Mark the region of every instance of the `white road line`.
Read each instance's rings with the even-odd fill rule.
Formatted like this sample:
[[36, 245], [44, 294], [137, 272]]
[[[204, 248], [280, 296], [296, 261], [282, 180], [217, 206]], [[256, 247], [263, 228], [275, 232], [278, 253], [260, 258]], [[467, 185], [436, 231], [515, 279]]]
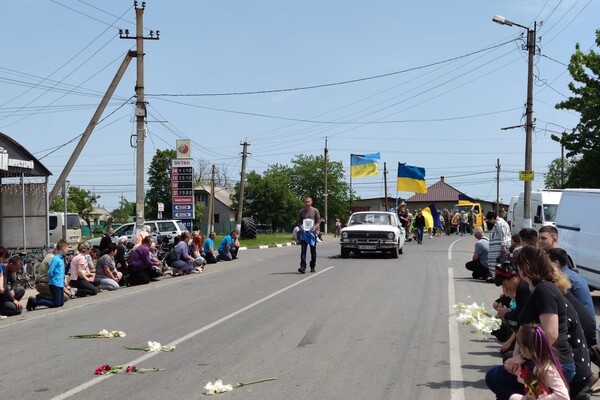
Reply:
[[[305, 278], [279, 290], [242, 308], [207, 325], [177, 339], [168, 344], [168, 346], [175, 346], [227, 321], [242, 313], [251, 309], [313, 278], [335, 267], [331, 266], [316, 273], [311, 274]], [[61, 400], [66, 399], [79, 393], [102, 381], [111, 377], [111, 375], [102, 375], [81, 384], [63, 393], [52, 398], [51, 400]], [[158, 352], [149, 352], [133, 360], [122, 365], [137, 365], [146, 360], [160, 353]]]
[[450, 244], [450, 245], [448, 249], [448, 260], [452, 260], [452, 251], [454, 244], [455, 244], [463, 239], [458, 239], [454, 241]]
[[451, 308], [455, 303], [455, 292], [453, 276], [453, 268], [448, 268], [448, 296], [450, 311], [449, 324], [449, 351], [450, 373], [450, 386], [451, 400], [464, 400], [465, 398], [463, 374], [462, 373], [462, 365], [457, 321], [454, 316], [455, 310]]

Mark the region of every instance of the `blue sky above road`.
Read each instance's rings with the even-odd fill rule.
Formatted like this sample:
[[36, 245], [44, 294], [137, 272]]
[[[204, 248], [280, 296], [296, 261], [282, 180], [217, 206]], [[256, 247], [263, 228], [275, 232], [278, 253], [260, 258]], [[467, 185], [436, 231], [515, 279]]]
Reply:
[[[500, 197], [506, 202], [523, 188], [517, 174], [524, 166], [524, 129], [500, 130], [504, 127], [524, 124], [527, 66], [523, 29], [495, 24], [491, 19], [496, 13], [527, 27], [538, 21], [538, 54], [535, 61], [534, 115], [536, 119], [533, 163], [536, 177], [533, 188], [542, 188], [547, 165], [560, 155], [560, 147], [549, 135], [573, 128], [579, 119], [576, 113], [554, 109], [554, 105], [569, 95], [567, 65], [578, 41], [585, 52], [593, 46], [600, 13], [600, 1], [579, 0], [420, 2], [334, 0], [328, 1], [148, 1], [144, 15], [145, 31], [160, 29], [160, 41], [145, 41], [145, 85], [149, 117], [148, 130], [145, 152], [147, 165], [157, 149], [174, 148], [176, 139], [192, 139], [192, 156], [225, 168], [233, 181], [239, 179], [241, 142], [248, 139], [251, 155], [246, 168], [262, 173], [270, 164], [288, 164], [296, 154], [322, 155], [327, 137], [330, 159], [343, 162], [349, 177], [350, 154], [381, 153], [380, 176], [353, 180], [353, 187], [361, 197], [383, 196], [383, 162], [388, 163], [388, 191], [394, 195], [397, 161], [426, 168], [428, 186], [444, 175], [447, 183], [475, 198], [495, 199], [496, 158], [501, 160]], [[28, 148], [53, 172], [51, 187], [76, 145], [69, 142], [82, 133], [127, 50], [134, 47], [134, 40], [119, 40], [118, 28], [135, 31], [132, 0], [25, 0], [1, 3], [3, 44], [0, 65], [0, 130]], [[71, 183], [101, 195], [99, 202], [110, 210], [117, 207], [120, 196], [135, 202], [135, 150], [129, 144], [135, 129], [134, 106], [135, 66], [133, 62], [69, 178]], [[270, 92], [279, 89], [295, 89], [324, 85], [316, 88]], [[260, 91], [269, 93], [235, 94]]]

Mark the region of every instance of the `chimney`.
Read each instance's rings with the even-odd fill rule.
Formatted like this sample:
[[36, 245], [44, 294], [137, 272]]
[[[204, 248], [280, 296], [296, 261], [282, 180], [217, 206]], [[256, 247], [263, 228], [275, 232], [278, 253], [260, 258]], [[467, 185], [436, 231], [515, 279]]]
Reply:
[[443, 184], [444, 182], [444, 176], [441, 176], [440, 179]]

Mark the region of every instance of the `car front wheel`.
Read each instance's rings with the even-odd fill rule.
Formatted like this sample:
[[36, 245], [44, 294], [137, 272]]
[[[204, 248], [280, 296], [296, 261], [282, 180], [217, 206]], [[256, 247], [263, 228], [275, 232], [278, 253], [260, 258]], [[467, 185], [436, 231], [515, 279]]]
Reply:
[[349, 249], [341, 247], [341, 258], [346, 259], [349, 257], [350, 251]]

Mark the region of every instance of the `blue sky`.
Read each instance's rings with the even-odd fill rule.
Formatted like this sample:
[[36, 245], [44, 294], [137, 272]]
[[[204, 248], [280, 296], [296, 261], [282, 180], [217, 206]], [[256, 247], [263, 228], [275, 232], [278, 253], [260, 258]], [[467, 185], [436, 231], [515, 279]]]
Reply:
[[[523, 189], [517, 173], [524, 168], [524, 129], [500, 130], [504, 127], [524, 124], [524, 106], [526, 98], [527, 61], [520, 28], [497, 25], [490, 20], [496, 13], [527, 27], [542, 21], [535, 64], [534, 115], [537, 121], [533, 139], [534, 189], [543, 188], [543, 175], [552, 160], [560, 156], [560, 146], [549, 138], [551, 133], [573, 128], [579, 119], [576, 113], [554, 109], [554, 105], [569, 95], [567, 66], [578, 41], [585, 52], [594, 45], [595, 29], [599, 29], [600, 1], [586, 0], [539, 0], [441, 1], [421, 2], [333, 0], [327, 1], [168, 1], [148, 0], [144, 15], [145, 31], [160, 29], [160, 41], [145, 41], [145, 86], [149, 115], [149, 121], [145, 155], [147, 165], [157, 149], [174, 148], [176, 139], [192, 139], [192, 156], [224, 168], [232, 181], [239, 180], [241, 141], [248, 140], [251, 154], [246, 168], [260, 173], [274, 163], [287, 164], [298, 154], [322, 155], [326, 137], [331, 160], [341, 161], [349, 172], [350, 154], [381, 152], [380, 171], [387, 162], [389, 192], [394, 196], [397, 162], [425, 167], [429, 186], [445, 175], [447, 183], [471, 196], [491, 200], [496, 198], [496, 159], [501, 159], [500, 197], [506, 202]], [[127, 50], [134, 46], [134, 40], [119, 40], [118, 28], [135, 30], [132, 0], [25, 0], [0, 3], [2, 46], [0, 67], [0, 129], [34, 153], [53, 173], [51, 187], [76, 145], [69, 142], [82, 133]], [[97, 127], [69, 177], [70, 182], [100, 195], [99, 203], [110, 210], [117, 207], [120, 196], [135, 202], [135, 150], [130, 145], [130, 136], [136, 132], [131, 97], [135, 90], [135, 61], [128, 69], [103, 117], [110, 115]], [[353, 187], [361, 197], [384, 196], [383, 174], [373, 177], [353, 180]], [[384, 77], [311, 89], [259, 94], [219, 96], [215, 94], [298, 88], [354, 80], [392, 73]]]

